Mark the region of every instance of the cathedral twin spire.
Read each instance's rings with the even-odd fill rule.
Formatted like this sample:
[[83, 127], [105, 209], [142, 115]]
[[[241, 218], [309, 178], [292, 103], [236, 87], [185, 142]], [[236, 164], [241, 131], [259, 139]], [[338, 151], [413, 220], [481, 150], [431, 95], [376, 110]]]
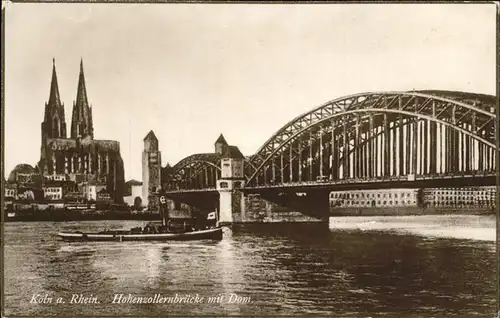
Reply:
[[45, 103], [45, 109], [44, 120], [42, 124], [42, 143], [48, 138], [66, 138], [66, 128], [64, 108], [64, 104], [61, 103], [58, 86], [57, 77], [55, 66], [55, 61], [53, 58], [53, 66], [51, 83], [49, 99], [47, 103]]
[[53, 105], [58, 107], [62, 106], [60, 99], [59, 91], [58, 87], [57, 76], [55, 66], [55, 59], [53, 59], [53, 66], [51, 83], [49, 100], [48, 103], [49, 105]]
[[[73, 106], [71, 128], [71, 138], [75, 139], [79, 137], [85, 138], [89, 135], [92, 139], [94, 135], [93, 129], [92, 110], [88, 103], [83, 66], [83, 60], [81, 60], [80, 67], [80, 71], [78, 83], [76, 101], [74, 101]], [[64, 115], [64, 106], [60, 100], [55, 64], [55, 59], [53, 59], [53, 68], [50, 92], [49, 100], [46, 106], [44, 124], [42, 124], [42, 130], [45, 125], [47, 137], [54, 138], [66, 138], [66, 125]]]
[[83, 67], [83, 60], [81, 60], [80, 67], [80, 71], [77, 92], [76, 102], [73, 103], [73, 108], [71, 130], [71, 138], [83, 137], [90, 136], [92, 139], [94, 135], [93, 129], [92, 114], [92, 110], [89, 106], [87, 96], [85, 82]]

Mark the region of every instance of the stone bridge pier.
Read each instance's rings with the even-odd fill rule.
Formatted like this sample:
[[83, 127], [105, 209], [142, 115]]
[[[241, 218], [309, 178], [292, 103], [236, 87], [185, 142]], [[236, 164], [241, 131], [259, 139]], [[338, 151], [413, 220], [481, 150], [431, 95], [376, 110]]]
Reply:
[[247, 193], [242, 189], [224, 189], [220, 194], [220, 214], [219, 225], [225, 225], [243, 223], [296, 223], [300, 222], [309, 223], [328, 223], [328, 202], [327, 197], [322, 204], [317, 196], [309, 196], [306, 200], [306, 196], [301, 196], [294, 193], [285, 195], [274, 195], [254, 193]]
[[179, 213], [184, 215], [193, 217], [202, 212], [214, 211], [218, 209], [219, 201], [219, 194], [216, 192], [211, 192], [207, 193], [183, 194], [178, 193], [172, 194], [166, 194], [167, 200], [167, 206], [168, 210], [174, 214]]

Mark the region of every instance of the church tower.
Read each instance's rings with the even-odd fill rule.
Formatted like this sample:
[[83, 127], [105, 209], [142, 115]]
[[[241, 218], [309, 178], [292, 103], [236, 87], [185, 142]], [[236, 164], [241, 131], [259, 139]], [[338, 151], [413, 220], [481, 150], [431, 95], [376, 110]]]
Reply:
[[50, 87], [49, 100], [45, 103], [44, 120], [41, 124], [41, 158], [42, 164], [45, 159], [46, 152], [47, 140], [53, 138], [66, 138], [66, 127], [64, 105], [60, 99], [55, 63], [55, 59], [53, 59], [53, 66], [51, 83]]
[[66, 138], [66, 128], [64, 106], [61, 102], [59, 93], [57, 77], [55, 65], [55, 59], [53, 59], [53, 66], [51, 84], [49, 98], [48, 102], [45, 103], [45, 109], [44, 120], [41, 125], [42, 135], [42, 148], [48, 138]]
[[159, 150], [158, 140], [153, 131], [151, 130], [144, 139], [144, 149], [142, 157], [143, 185], [142, 194], [143, 204], [151, 210], [154, 210], [158, 208], [157, 196], [156, 194], [161, 185], [161, 153]]
[[80, 67], [80, 71], [78, 84], [76, 101], [73, 103], [73, 107], [71, 129], [71, 138], [75, 139], [79, 137], [84, 138], [88, 136], [93, 140], [94, 134], [92, 118], [92, 108], [89, 106], [87, 96], [83, 67], [83, 60], [81, 60]]

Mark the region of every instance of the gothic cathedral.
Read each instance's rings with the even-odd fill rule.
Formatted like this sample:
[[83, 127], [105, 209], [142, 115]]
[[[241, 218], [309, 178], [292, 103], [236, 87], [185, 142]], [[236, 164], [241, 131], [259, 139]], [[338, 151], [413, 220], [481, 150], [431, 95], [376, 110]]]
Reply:
[[51, 175], [64, 175], [77, 186], [84, 183], [92, 184], [109, 193], [116, 203], [121, 203], [123, 199], [124, 179], [124, 170], [123, 163], [120, 153], [120, 146], [118, 141], [106, 140], [95, 140], [92, 116], [92, 108], [88, 102], [83, 67], [83, 61], [81, 61], [76, 100], [73, 104], [70, 138], [67, 138], [64, 104], [60, 100], [55, 64], [53, 60], [53, 68], [49, 99], [45, 106], [44, 120], [41, 125], [41, 151], [38, 169], [44, 176]]

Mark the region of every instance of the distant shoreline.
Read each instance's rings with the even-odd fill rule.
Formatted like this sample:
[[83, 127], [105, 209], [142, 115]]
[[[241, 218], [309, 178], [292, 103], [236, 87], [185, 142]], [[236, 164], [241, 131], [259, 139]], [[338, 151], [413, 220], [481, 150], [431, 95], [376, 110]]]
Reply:
[[18, 215], [11, 217], [4, 216], [4, 222], [37, 222], [41, 221], [54, 222], [79, 221], [106, 220], [142, 220], [146, 221], [159, 220], [161, 219], [159, 214], [147, 213], [139, 213], [135, 214], [123, 213], [112, 213], [110, 212], [97, 215], [35, 215], [31, 214], [27, 215]]

